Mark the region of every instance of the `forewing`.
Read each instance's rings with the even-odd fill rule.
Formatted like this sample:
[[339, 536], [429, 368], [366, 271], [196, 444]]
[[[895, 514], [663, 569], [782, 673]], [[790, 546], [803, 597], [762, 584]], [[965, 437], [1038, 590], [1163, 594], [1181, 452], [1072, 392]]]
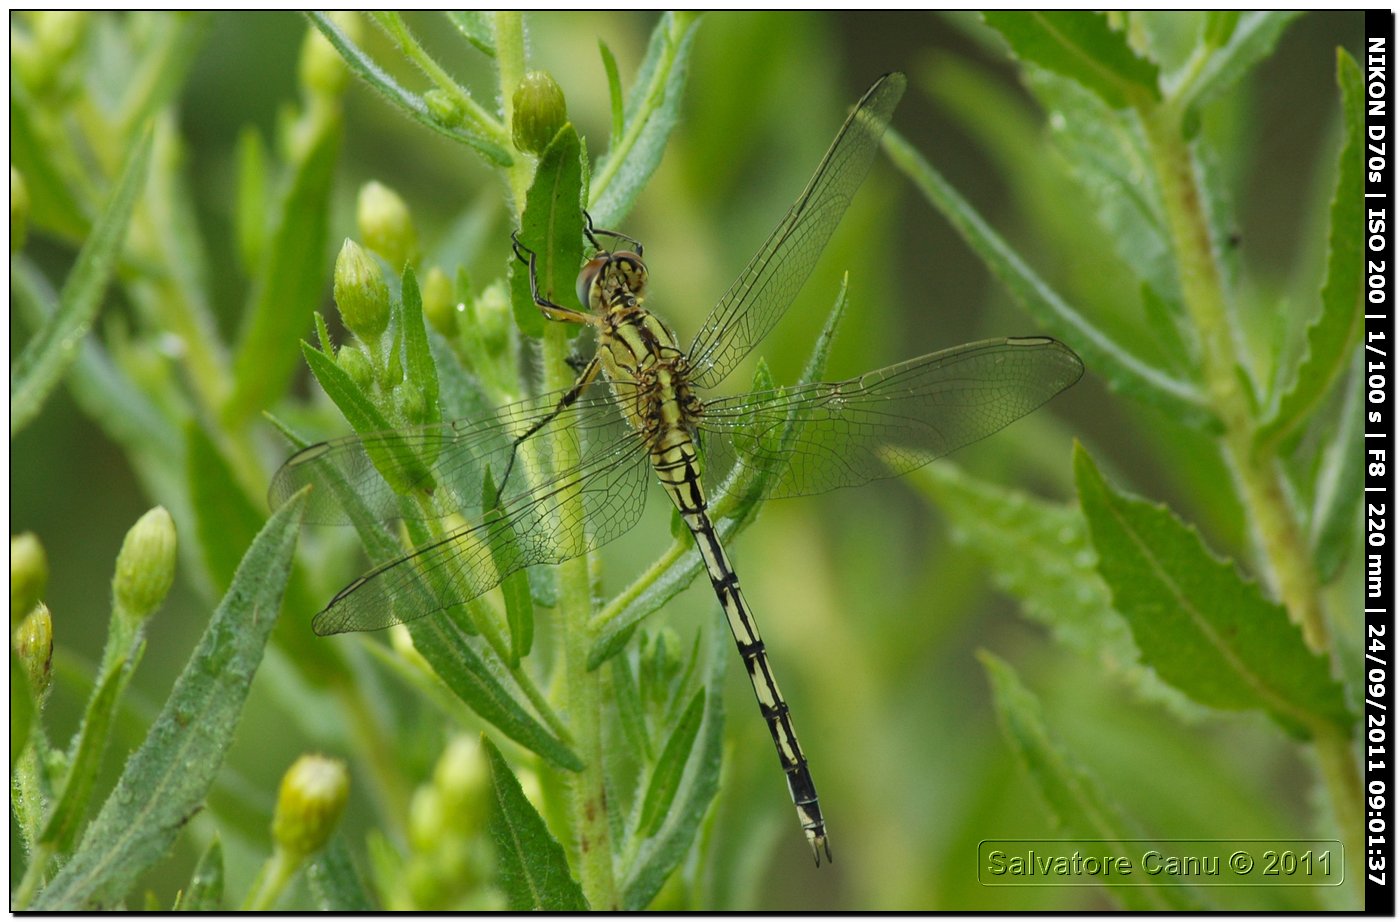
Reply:
[[313, 486], [306, 507], [306, 522], [321, 524], [351, 524], [357, 515], [368, 515], [373, 521], [438, 520], [457, 513], [469, 519], [480, 518], [482, 481], [488, 468], [505, 498], [536, 488], [545, 471], [551, 470], [552, 434], [562, 425], [584, 432], [615, 429], [619, 418], [611, 397], [599, 387], [595, 396], [586, 397], [559, 415], [516, 450], [512, 442], [557, 409], [563, 390], [504, 406], [492, 418], [465, 420], [343, 438], [313, 445], [292, 456], [275, 474], [268, 496], [273, 509], [305, 486]]
[[592, 443], [580, 464], [518, 493], [505, 502], [500, 518], [461, 527], [442, 539], [373, 570], [347, 587], [313, 621], [313, 629], [323, 635], [353, 631], [376, 630], [422, 617], [468, 601], [490, 590], [508, 575], [524, 567], [563, 562], [610, 541], [634, 525], [645, 503], [648, 465], [640, 437], [624, 424], [614, 409], [613, 425], [592, 427]]
[[723, 475], [736, 458], [774, 471], [765, 496], [780, 497], [815, 494], [906, 473], [993, 433], [1029, 413], [1080, 379], [1084, 367], [1073, 351], [1050, 338], [1016, 338], [973, 343], [903, 362], [842, 382], [812, 384], [715, 400], [706, 405], [700, 421], [713, 480]]
[[864, 95], [843, 126], [799, 198], [707, 318], [696, 337], [689, 354], [694, 374], [692, 380], [698, 387], [709, 388], [721, 382], [782, 316], [811, 272], [832, 233], [871, 166], [882, 135], [907, 84], [902, 74], [893, 73], [882, 76]]

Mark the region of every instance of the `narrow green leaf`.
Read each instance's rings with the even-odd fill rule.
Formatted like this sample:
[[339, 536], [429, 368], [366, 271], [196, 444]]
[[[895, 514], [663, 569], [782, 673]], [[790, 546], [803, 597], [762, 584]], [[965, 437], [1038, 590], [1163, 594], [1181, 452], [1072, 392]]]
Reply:
[[1057, 642], [1136, 690], [1145, 699], [1165, 703], [1178, 713], [1194, 711], [1195, 705], [1139, 663], [1139, 653], [1127, 623], [1113, 611], [1109, 590], [1096, 571], [1086, 523], [1076, 508], [1050, 502], [973, 477], [953, 463], [933, 463], [911, 474], [913, 485], [932, 499], [949, 519], [954, 540], [975, 550], [986, 562], [995, 586], [1017, 599], [1026, 618], [1048, 628]]
[[509, 167], [513, 161], [509, 152], [499, 143], [482, 135], [468, 122], [456, 125], [449, 125], [433, 115], [421, 97], [398, 83], [357, 46], [324, 13], [312, 12], [307, 14], [316, 27], [338, 51], [350, 70], [411, 118], [444, 135], [475, 150], [494, 166]]
[[585, 910], [589, 907], [581, 889], [572, 876], [562, 846], [552, 837], [538, 813], [525, 796], [518, 781], [494, 744], [483, 733], [482, 740], [489, 764], [493, 793], [489, 829], [496, 850], [498, 883], [505, 895], [509, 911], [539, 911], [568, 912]]
[[277, 615], [291, 565], [304, 499], [298, 497], [275, 512], [248, 550], [234, 580], [141, 747], [127, 763], [112, 794], [87, 829], [75, 854], [37, 899], [34, 909], [69, 910], [115, 905], [164, 854], [207, 795], [235, 733], [246, 697]]
[[139, 641], [129, 654], [111, 662], [97, 684], [87, 704], [62, 791], [40, 835], [40, 842], [49, 845], [56, 854], [65, 854], [70, 850], [83, 820], [87, 814], [91, 795], [108, 743], [117, 706], [144, 647]]
[[703, 688], [697, 690], [685, 712], [674, 728], [653, 769], [643, 802], [638, 829], [641, 836], [649, 838], [658, 832], [674, 800], [702, 721], [705, 695]]
[[[1144, 838], [1138, 827], [1109, 796], [1097, 779], [1054, 738], [1045, 723], [1039, 701], [1024, 687], [1010, 665], [987, 651], [979, 651], [978, 657], [986, 670], [1004, 735], [1069, 838], [1094, 839], [1102, 847], [1130, 860], [1137, 860], [1130, 854], [1127, 840]], [[1204, 907], [1170, 875], [1165, 874], [1157, 887], [1108, 887], [1104, 892], [1129, 911], [1199, 911]]]
[[1344, 141], [1338, 162], [1335, 189], [1330, 208], [1330, 228], [1326, 278], [1321, 293], [1321, 303], [1318, 314], [1308, 328], [1305, 352], [1258, 437], [1264, 443], [1277, 443], [1314, 416], [1314, 411], [1350, 363], [1362, 326], [1363, 312], [1361, 308], [1365, 263], [1363, 251], [1363, 200], [1356, 190], [1363, 188], [1363, 116], [1364, 96], [1362, 74], [1357, 62], [1341, 48], [1337, 49], [1337, 80], [1341, 91], [1344, 120]]
[[[511, 644], [511, 668], [517, 667], [521, 659], [529, 654], [533, 642], [534, 612], [528, 579], [523, 569], [517, 569], [503, 580], [501, 584]], [[502, 516], [497, 501], [497, 489], [489, 468], [485, 471], [482, 495], [483, 525], [499, 520]], [[498, 570], [503, 571], [509, 568], [509, 561], [518, 559], [517, 538], [512, 529], [499, 541], [491, 544], [492, 555]]]
[[1284, 29], [1304, 11], [1298, 10], [1284, 11], [1252, 11], [1240, 13], [1227, 42], [1209, 55], [1196, 78], [1183, 89], [1175, 101], [1184, 112], [1195, 111], [1230, 88], [1256, 65], [1271, 54]]
[[247, 125], [240, 133], [236, 147], [237, 175], [235, 210], [235, 230], [238, 254], [245, 273], [254, 277], [261, 262], [265, 244], [268, 207], [267, 174], [267, 156], [261, 135], [253, 125]]
[[421, 294], [412, 265], [405, 264], [401, 287], [401, 308], [399, 315], [403, 339], [405, 377], [407, 385], [421, 395], [425, 416], [410, 420], [417, 424], [437, 423], [442, 419], [439, 403], [439, 383], [436, 365], [429, 343], [423, 312]]
[[77, 261], [63, 286], [58, 309], [27, 344], [11, 368], [11, 436], [23, 429], [39, 412], [48, 396], [77, 356], [82, 343], [96, 316], [115, 265], [136, 199], [147, 177], [152, 135], [148, 129], [129, 155], [107, 203], [78, 255]]
[[[450, 690], [486, 720], [513, 739], [561, 767], [576, 771], [583, 768], [578, 756], [552, 734], [506, 688], [487, 664], [474, 647], [484, 642], [466, 635], [451, 619], [441, 616], [419, 618], [408, 626], [415, 646]], [[357, 432], [376, 432], [391, 428], [379, 411], [329, 356], [303, 343], [303, 351], [315, 377]], [[372, 560], [381, 564], [402, 555], [403, 551], [373, 519], [347, 487], [336, 492], [335, 501], [347, 511]], [[373, 460], [392, 485], [396, 477], [405, 476], [408, 482], [420, 485], [427, 482], [426, 475], [414, 479], [411, 473], [417, 460], [407, 453], [390, 450]], [[397, 602], [407, 607], [428, 603], [422, 599], [405, 598]]]
[[[519, 233], [520, 243], [535, 254], [536, 276], [541, 297], [568, 308], [580, 309], [574, 290], [582, 259], [583, 218], [580, 206], [582, 182], [579, 137], [571, 124], [565, 124], [541, 156], [535, 176], [527, 195]], [[529, 268], [512, 254], [510, 261], [511, 294], [517, 323], [522, 332], [534, 338], [542, 337], [547, 320], [531, 297]], [[570, 323], [574, 334], [582, 328]]]
[[256, 276], [234, 362], [234, 392], [227, 409], [230, 419], [242, 420], [270, 405], [286, 388], [297, 366], [294, 346], [312, 312], [320, 306], [328, 286], [332, 264], [329, 255], [329, 213], [332, 183], [340, 145], [340, 121], [329, 119], [294, 168], [271, 223], [272, 229], [261, 251], [262, 260]]
[[72, 191], [81, 184], [75, 179], [64, 175], [62, 158], [53, 156], [53, 144], [42, 129], [46, 119], [36, 111], [37, 104], [21, 81], [11, 71], [9, 108], [10, 163], [23, 174], [30, 201], [30, 219], [32, 227], [45, 229], [73, 241], [86, 239], [92, 219]]
[[626, 108], [625, 127], [620, 141], [611, 147], [594, 172], [589, 195], [589, 210], [599, 227], [617, 228], [626, 217], [647, 181], [658, 166], [671, 133], [677, 123], [699, 20], [695, 15], [666, 12], [653, 30], [648, 49]]
[[1150, 283], [1144, 282], [1140, 288], [1146, 322], [1152, 335], [1161, 346], [1160, 350], [1175, 372], [1182, 373], [1199, 366], [1199, 350], [1194, 340], [1189, 341], [1186, 337], [1191, 328], [1179, 302], [1167, 302]]
[[1052, 334], [1071, 343], [1090, 369], [1104, 378], [1112, 388], [1151, 405], [1185, 425], [1216, 432], [1221, 427], [1196, 386], [1173, 377], [1132, 354], [1071, 307], [1016, 253], [920, 154], [892, 129], [882, 139], [894, 163], [913, 180], [933, 206], [940, 211], [1028, 314]]
[[581, 771], [584, 765], [577, 755], [543, 726], [497, 678], [475, 646], [485, 644], [480, 638], [469, 637], [450, 619], [441, 615], [416, 619], [408, 626], [415, 646], [450, 690], [482, 718], [515, 741], [560, 767], [572, 771]]
[[1230, 710], [1263, 710], [1297, 738], [1310, 738], [1318, 726], [1327, 723], [1349, 733], [1353, 722], [1341, 686], [1331, 678], [1327, 657], [1309, 651], [1297, 626], [1291, 623], [1282, 607], [1266, 599], [1257, 584], [1243, 580], [1230, 561], [1217, 558], [1205, 545], [1197, 531], [1180, 521], [1169, 509], [1119, 493], [1103, 479], [1085, 450], [1075, 447], [1075, 478], [1103, 578], [1110, 587], [1116, 608], [1129, 623], [1144, 661], [1164, 679], [1203, 705]]
[[1241, 17], [1241, 10], [1207, 10], [1205, 14], [1205, 18], [1202, 27], [1202, 40], [1210, 48], [1219, 48], [1226, 44], [1234, 33]]
[[612, 658], [612, 674], [611, 678], [612, 696], [618, 712], [618, 721], [629, 744], [629, 748], [638, 760], [650, 762], [653, 756], [645, 715], [637, 682], [627, 656], [620, 656]]
[[1069, 175], [1092, 199], [1096, 220], [1110, 241], [1121, 263], [1170, 303], [1180, 300], [1176, 263], [1154, 173], [1143, 166], [1151, 161], [1144, 135], [1135, 120], [1105, 104], [1102, 99], [1073, 80], [1049, 72], [1033, 71], [1024, 80], [1044, 111], [1056, 114], [1047, 122], [1049, 134]]
[[600, 55], [608, 82], [611, 114], [611, 124], [609, 136], [609, 149], [616, 147], [621, 140], [624, 128], [624, 114], [623, 93], [619, 71], [615, 57], [601, 37], [598, 42]]
[[691, 756], [661, 828], [642, 844], [632, 865], [627, 869], [622, 887], [622, 910], [638, 911], [650, 904], [675, 869], [686, 856], [697, 836], [703, 819], [718, 791], [723, 747], [723, 682], [730, 654], [728, 633], [721, 629], [709, 630], [709, 668], [704, 687], [704, 714]]
[[492, 58], [496, 57], [496, 44], [494, 22], [490, 14], [484, 11], [474, 10], [461, 11], [456, 10], [444, 12], [447, 18], [467, 41], [484, 54]]
[[[303, 355], [315, 378], [357, 433], [363, 435], [388, 431], [395, 428], [374, 403], [330, 356], [302, 342]], [[371, 459], [389, 484], [405, 495], [414, 489], [431, 490], [433, 481], [422, 461], [407, 443], [379, 440], [369, 451]]]
[[198, 912], [218, 912], [223, 910], [224, 886], [224, 865], [221, 842], [216, 836], [205, 851], [197, 864], [186, 889], [177, 895], [174, 907], [175, 911]]
[[316, 908], [325, 912], [354, 913], [373, 911], [377, 908], [357, 870], [343, 835], [334, 835], [327, 847], [317, 854], [307, 868], [308, 882], [316, 902]]
[[1357, 525], [1362, 519], [1362, 504], [1365, 500], [1365, 468], [1357, 460], [1364, 451], [1365, 414], [1363, 410], [1362, 360], [1359, 355], [1354, 359], [1353, 372], [1343, 390], [1344, 400], [1336, 415], [1337, 428], [1323, 450], [1313, 482], [1313, 500], [1309, 539], [1319, 576], [1324, 584], [1331, 582], [1361, 539], [1361, 532]]
[[187, 475], [192, 506], [195, 511], [195, 528], [197, 543], [216, 588], [221, 592], [231, 581], [244, 551], [263, 524], [265, 514], [252, 503], [237, 482], [231, 469], [198, 420], [190, 419], [185, 428]]
[[989, 11], [982, 14], [988, 25], [997, 30], [1020, 59], [1072, 79], [1091, 90], [1113, 108], [1119, 109], [1136, 105], [1141, 101], [1160, 99], [1157, 64], [1139, 56], [1130, 46], [1124, 34], [1113, 29], [1104, 14], [1096, 12], [1062, 10], [1058, 11]]

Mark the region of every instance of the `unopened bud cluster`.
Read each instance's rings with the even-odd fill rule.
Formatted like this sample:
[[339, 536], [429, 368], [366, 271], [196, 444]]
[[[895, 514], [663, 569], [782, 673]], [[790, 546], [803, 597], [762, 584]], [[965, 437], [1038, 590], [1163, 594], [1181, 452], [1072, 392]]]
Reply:
[[408, 827], [410, 850], [402, 878], [402, 889], [390, 901], [397, 909], [499, 909], [497, 895], [486, 886], [494, 859], [486, 831], [490, 785], [489, 770], [478, 738], [462, 735], [449, 743], [439, 760], [430, 783], [415, 791], [410, 807]]

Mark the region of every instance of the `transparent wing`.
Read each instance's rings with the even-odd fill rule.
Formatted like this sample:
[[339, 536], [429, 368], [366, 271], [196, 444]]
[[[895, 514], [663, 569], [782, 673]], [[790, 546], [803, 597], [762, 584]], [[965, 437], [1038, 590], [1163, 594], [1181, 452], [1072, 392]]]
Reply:
[[[398, 430], [314, 445], [292, 457], [275, 476], [269, 499], [275, 504], [308, 485], [313, 486], [307, 505], [309, 521], [340, 524], [368, 521], [447, 519], [461, 524], [443, 538], [374, 569], [341, 591], [312, 622], [318, 635], [380, 629], [428, 615], [479, 596], [522, 567], [566, 561], [613, 539], [634, 525], [645, 503], [648, 463], [643, 440], [624, 420], [610, 394], [583, 398], [512, 450], [513, 440], [553, 413], [562, 392], [503, 407], [495, 418]], [[552, 453], [555, 430], [566, 425], [579, 434], [582, 460], [559, 471]], [[488, 469], [502, 497], [500, 508], [482, 513], [483, 482]]]
[[545, 486], [518, 498], [499, 519], [459, 529], [441, 540], [373, 570], [342, 590], [313, 621], [314, 630], [321, 635], [378, 629], [419, 618], [476, 598], [517, 570], [533, 565], [561, 563], [616, 538], [635, 524], [645, 503], [649, 465], [637, 439], [630, 432], [610, 449], [594, 455]]
[[268, 494], [273, 509], [306, 485], [313, 487], [307, 503], [305, 521], [316, 524], [352, 524], [357, 516], [366, 515], [373, 521], [436, 520], [458, 513], [468, 518], [480, 517], [483, 479], [489, 468], [501, 496], [508, 501], [538, 487], [546, 472], [554, 469], [552, 435], [561, 425], [576, 429], [588, 443], [599, 443], [599, 436], [616, 438], [620, 418], [611, 396], [598, 387], [599, 393], [581, 399], [542, 428], [515, 451], [513, 441], [552, 415], [565, 391], [560, 391], [505, 406], [490, 418], [462, 420], [343, 438], [313, 445], [292, 456], [275, 474]]
[[799, 198], [704, 322], [689, 352], [694, 384], [705, 389], [720, 383], [781, 317], [804, 283], [870, 167], [882, 135], [907, 84], [902, 73], [885, 74], [867, 91], [843, 126]]
[[1015, 338], [971, 343], [897, 364], [843, 382], [818, 383], [715, 400], [706, 405], [701, 420], [709, 477], [716, 482], [732, 465], [736, 452], [776, 471], [766, 495], [777, 497], [815, 494], [905, 473], [991, 434], [1037, 408], [1081, 378], [1084, 365], [1072, 350], [1050, 338]]

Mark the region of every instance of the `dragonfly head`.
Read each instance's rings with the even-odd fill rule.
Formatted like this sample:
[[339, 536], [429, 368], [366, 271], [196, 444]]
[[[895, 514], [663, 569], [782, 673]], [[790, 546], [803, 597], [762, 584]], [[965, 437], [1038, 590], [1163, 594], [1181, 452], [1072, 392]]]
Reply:
[[577, 292], [580, 303], [595, 312], [602, 312], [621, 302], [631, 301], [637, 304], [644, 299], [647, 279], [647, 269], [639, 254], [629, 251], [599, 252], [586, 263], [580, 272], [577, 281]]

